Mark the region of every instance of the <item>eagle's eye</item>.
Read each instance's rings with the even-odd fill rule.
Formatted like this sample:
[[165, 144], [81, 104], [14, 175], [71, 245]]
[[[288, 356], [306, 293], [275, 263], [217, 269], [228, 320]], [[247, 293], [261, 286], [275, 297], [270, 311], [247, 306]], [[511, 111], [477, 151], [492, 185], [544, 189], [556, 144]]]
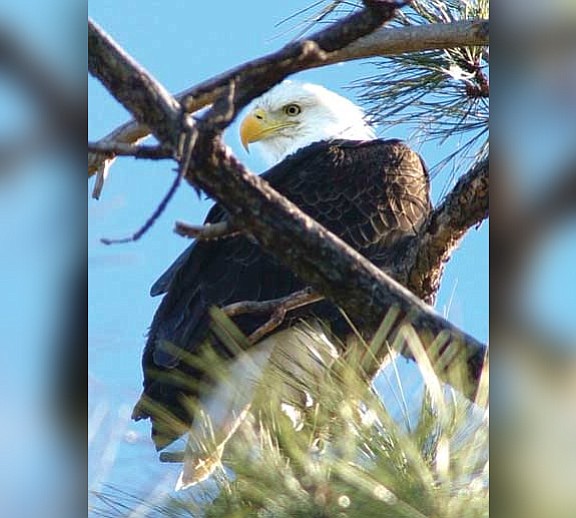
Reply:
[[289, 104], [285, 106], [284, 106], [283, 110], [286, 115], [291, 116], [296, 116], [301, 113], [301, 109], [299, 105], [295, 104]]

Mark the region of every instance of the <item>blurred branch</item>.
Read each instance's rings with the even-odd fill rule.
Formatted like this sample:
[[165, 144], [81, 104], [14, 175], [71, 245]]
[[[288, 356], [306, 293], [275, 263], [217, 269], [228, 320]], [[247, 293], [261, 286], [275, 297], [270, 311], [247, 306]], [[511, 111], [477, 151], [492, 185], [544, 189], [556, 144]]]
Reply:
[[184, 463], [185, 451], [163, 451], [159, 453], [159, 458], [160, 462], [167, 463]]
[[[222, 143], [220, 133], [233, 119], [237, 112], [251, 100], [278, 82], [300, 65], [296, 50], [303, 56], [311, 55], [318, 60], [323, 54], [316, 52], [309, 54], [311, 48], [322, 48], [324, 36], [334, 46], [334, 33], [328, 29], [319, 34], [313, 47], [307, 44], [285, 49], [291, 57], [276, 71], [277, 62], [267, 62], [249, 70], [259, 70], [258, 80], [243, 81], [240, 71], [236, 80], [207, 113], [196, 121], [186, 120], [188, 126], [183, 133], [177, 123], [180, 118], [180, 111], [175, 100], [96, 26], [89, 22], [89, 69], [127, 109], [158, 136], [163, 144], [176, 145], [186, 133], [187, 148], [180, 150], [190, 167], [185, 172], [185, 179], [196, 188], [201, 188], [223, 205], [231, 216], [235, 225], [250, 233], [264, 249], [273, 254], [313, 288], [344, 310], [357, 325], [368, 332], [376, 330], [391, 306], [396, 306], [400, 310], [392, 328], [397, 331], [408, 319], [418, 330], [427, 330], [433, 338], [443, 331], [449, 345], [441, 351], [451, 355], [456, 350], [462, 352], [466, 359], [467, 373], [457, 386], [467, 397], [474, 398], [487, 348], [435, 313], [430, 307], [280, 195], [261, 178], [249, 172]], [[388, 3], [377, 3], [385, 6], [384, 11], [367, 9], [362, 30], [369, 32], [366, 18], [379, 25], [395, 12]], [[353, 22], [351, 17], [339, 24], [339, 31], [360, 37], [359, 31], [347, 26]], [[446, 380], [446, 371], [438, 373]], [[339, 39], [344, 45], [350, 41]]]
[[50, 149], [52, 144], [51, 140], [46, 131], [41, 131], [39, 127], [23, 135], [4, 137], [0, 142], [0, 180], [9, 176], [12, 171], [27, 160], [36, 156]]
[[53, 143], [57, 137], [60, 143], [76, 142], [78, 138], [84, 136], [86, 129], [85, 110], [82, 106], [85, 100], [78, 96], [73, 86], [63, 80], [53, 62], [47, 62], [43, 57], [36, 53], [14, 32], [4, 24], [0, 33], [0, 70], [14, 78], [37, 106], [42, 115], [38, 118], [38, 125], [45, 137], [49, 137]]
[[535, 199], [523, 199], [513, 182], [512, 175], [499, 175], [494, 205], [499, 223], [491, 233], [494, 248], [498, 250], [498, 261], [494, 263], [494, 278], [499, 280], [495, 285], [494, 305], [499, 324], [523, 328], [526, 318], [521, 315], [522, 309], [518, 303], [526, 274], [537, 249], [552, 229], [576, 214], [576, 160], [561, 172], [551, 176], [555, 179], [550, 182], [547, 188], [541, 189]]
[[33, 126], [21, 131], [22, 135], [4, 138], [0, 143], [0, 180], [25, 162], [62, 146], [75, 147], [79, 139], [84, 140], [86, 129], [86, 111], [84, 107], [84, 99], [78, 96], [74, 86], [62, 78], [56, 63], [48, 62], [19, 35], [4, 23], [0, 29], [0, 73], [15, 83], [19, 96], [22, 92], [28, 97], [27, 103], [36, 109], [33, 119]]
[[[350, 43], [342, 48], [328, 51], [320, 44], [323, 51], [328, 52], [319, 59], [304, 59], [292, 71], [308, 69], [349, 60], [427, 50], [488, 44], [488, 20], [478, 21], [459, 21], [451, 23], [388, 28], [381, 28]], [[290, 44], [279, 51], [235, 68], [205, 81], [176, 95], [176, 99], [180, 101], [186, 100], [185, 107], [188, 112], [194, 112], [212, 103], [221, 96], [225, 88], [242, 73], [247, 67], [284, 59], [287, 51], [308, 41], [319, 44], [325, 31], [321, 31], [303, 41]], [[119, 127], [105, 137], [100, 142], [136, 143], [150, 133], [146, 126], [135, 121], [131, 121]], [[88, 170], [90, 176], [103, 168], [103, 158], [89, 153], [88, 161], [89, 165]], [[346, 19], [339, 23], [347, 23]]]
[[541, 234], [567, 217], [573, 215], [576, 211], [576, 163], [573, 163], [563, 172], [559, 174], [557, 179], [552, 184], [536, 201], [535, 206], [524, 212], [530, 212], [532, 221], [536, 219], [534, 216], [538, 214], [540, 223], [537, 227], [540, 234]]

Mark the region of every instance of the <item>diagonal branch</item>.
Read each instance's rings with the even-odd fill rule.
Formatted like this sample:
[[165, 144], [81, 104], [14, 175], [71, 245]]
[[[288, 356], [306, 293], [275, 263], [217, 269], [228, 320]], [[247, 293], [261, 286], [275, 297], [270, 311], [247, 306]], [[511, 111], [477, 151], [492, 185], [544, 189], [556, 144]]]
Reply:
[[[498, 316], [496, 323], [500, 329], [507, 328], [515, 333], [521, 330], [520, 336], [533, 334], [528, 343], [533, 342], [539, 332], [531, 328], [536, 326], [523, 314], [526, 310], [518, 302], [522, 300], [526, 276], [535, 259], [538, 248], [553, 230], [569, 219], [576, 217], [576, 160], [572, 160], [561, 170], [550, 175], [551, 179], [547, 186], [539, 189], [536, 196], [527, 196], [516, 184], [517, 178], [512, 174], [498, 175], [498, 190], [493, 206], [500, 222], [491, 235], [494, 250], [498, 250], [498, 260], [490, 274], [499, 281], [495, 283], [494, 307]], [[505, 166], [501, 163], [497, 165], [505, 171]]]
[[84, 102], [72, 85], [62, 80], [56, 69], [55, 63], [47, 62], [44, 56], [34, 51], [17, 33], [9, 24], [3, 24], [0, 33], [0, 72], [9, 74], [17, 80], [20, 87], [29, 97], [32, 105], [36, 105], [39, 112], [35, 119], [40, 120], [40, 129], [46, 133], [45, 141], [48, 137], [54, 142], [54, 137], [59, 136], [65, 137], [60, 141], [65, 143], [76, 142], [76, 138], [84, 133], [85, 121], [81, 115], [80, 105]]
[[418, 236], [401, 245], [397, 258], [392, 263], [396, 268], [390, 274], [424, 300], [433, 301], [438, 290], [444, 267], [464, 235], [470, 228], [479, 224], [488, 217], [489, 205], [489, 160], [485, 158], [474, 165], [471, 170], [460, 178], [456, 185], [439, 206], [434, 209], [423, 226]]
[[242, 65], [232, 70], [219, 79], [217, 85], [210, 81], [198, 85], [182, 99], [182, 104], [189, 114], [210, 103], [205, 100], [207, 95], [211, 97], [213, 102], [223, 97], [231, 84], [235, 84], [235, 106], [240, 109], [257, 97], [292, 73], [324, 64], [331, 54], [341, 49], [373, 31], [394, 17], [397, 8], [409, 4], [410, 0], [405, 1], [383, 0], [363, 0], [364, 8], [352, 14], [303, 40], [290, 43], [278, 51]]
[[[289, 267], [314, 289], [342, 308], [360, 328], [375, 331], [391, 306], [399, 307], [399, 315], [394, 324], [397, 330], [408, 319], [420, 330], [428, 330], [432, 338], [442, 332], [450, 338], [437, 359], [441, 362], [444, 353], [452, 354], [454, 350], [464, 352], [467, 360], [467, 375], [457, 388], [470, 397], [474, 396], [487, 348], [442, 318], [412, 293], [388, 276], [346, 244], [299, 210], [296, 206], [281, 196], [261, 178], [249, 172], [222, 143], [217, 131], [213, 130], [212, 120], [217, 120], [221, 114], [217, 109], [192, 129], [198, 133], [190, 157], [191, 166], [186, 172], [186, 178], [193, 186], [202, 188], [225, 207], [238, 227], [247, 231], [266, 249]], [[179, 132], [174, 122], [179, 117], [175, 101], [166, 98], [165, 92], [152, 77], [138, 67], [124, 54], [97, 28], [91, 24], [89, 34], [90, 72], [102, 80], [116, 98], [137, 117], [150, 126], [156, 135], [163, 136], [169, 143], [179, 141]], [[145, 91], [132, 96], [127, 91], [134, 92], [135, 82]], [[154, 107], [150, 106], [149, 99], [160, 99]], [[230, 109], [225, 102], [219, 105], [220, 109]], [[152, 116], [146, 116], [146, 110], [151, 110]], [[243, 100], [250, 94], [245, 90]], [[447, 379], [445, 370], [440, 375]], [[263, 82], [255, 89], [262, 88]]]
[[218, 142], [200, 137], [197, 158], [198, 169], [189, 172], [196, 183], [221, 202], [233, 216], [236, 225], [249, 231], [265, 249], [273, 254], [316, 290], [344, 310], [358, 327], [370, 333], [375, 332], [390, 307], [397, 306], [400, 311], [394, 327], [398, 330], [406, 320], [411, 321], [419, 331], [428, 330], [433, 337], [445, 331], [450, 337], [450, 343], [438, 353], [438, 363], [445, 354], [453, 355], [455, 349], [465, 353], [468, 369], [466, 381], [459, 389], [470, 397], [474, 395], [486, 352], [485, 346], [438, 315], [433, 309], [338, 238], [322, 227], [277, 193], [261, 178], [250, 173]]
[[[163, 144], [176, 149], [180, 132], [181, 121], [179, 104], [164, 87], [156, 83], [149, 74], [118, 45], [96, 24], [90, 20], [88, 26], [88, 64], [90, 72], [98, 78], [108, 90], [113, 91], [117, 100], [125, 106], [129, 106], [132, 114], [142, 123], [146, 124], [150, 132]], [[148, 83], [155, 82], [154, 86]]]

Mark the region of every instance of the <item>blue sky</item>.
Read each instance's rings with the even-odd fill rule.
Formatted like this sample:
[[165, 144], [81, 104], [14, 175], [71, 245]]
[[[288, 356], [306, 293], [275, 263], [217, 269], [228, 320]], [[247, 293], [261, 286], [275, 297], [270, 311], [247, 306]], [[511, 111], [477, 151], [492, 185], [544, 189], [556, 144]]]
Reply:
[[[140, 357], [147, 329], [159, 300], [150, 298], [148, 292], [152, 283], [189, 243], [173, 233], [173, 222], [178, 219], [200, 224], [212, 202], [198, 197], [187, 185], [182, 186], [156, 225], [137, 243], [107, 247], [99, 242], [100, 237], [123, 237], [135, 231], [153, 211], [173, 180], [173, 164], [119, 159], [115, 164], [99, 202], [88, 198], [89, 309], [89, 402], [95, 433], [90, 449], [89, 475], [94, 488], [102, 480], [141, 490], [155, 485], [166, 477], [169, 487], [175, 482], [176, 466], [159, 465], [150, 440], [148, 423], [132, 423], [126, 416], [141, 390]], [[257, 1], [216, 3], [202, 2], [151, 1], [137, 4], [123, 0], [101, 1], [89, 3], [89, 15], [137, 60], [171, 91], [177, 92], [240, 63], [277, 49], [295, 35], [293, 22], [276, 27], [277, 23], [314, 2], [306, 0], [281, 3]], [[486, 222], [471, 231], [447, 267], [436, 308], [457, 325], [483, 341], [488, 341], [488, 226]], [[130, 116], [94, 79], [89, 78], [89, 138], [96, 141]], [[367, 62], [354, 62], [301, 73], [296, 78], [321, 84], [354, 100], [355, 91], [345, 88], [354, 80], [374, 74], [375, 68]], [[253, 172], [261, 173], [264, 167], [256, 152], [247, 155], [240, 145], [235, 122], [227, 132], [224, 139]], [[452, 150], [454, 143], [439, 147], [436, 143], [418, 148], [428, 164], [433, 165]], [[411, 140], [407, 129], [380, 127], [378, 133], [384, 137], [398, 137]], [[433, 196], [436, 203], [438, 193], [445, 191], [448, 175], [440, 173], [433, 181]], [[87, 185], [89, 198], [94, 180]], [[116, 446], [110, 447], [110, 437], [117, 441]], [[115, 460], [107, 465], [106, 455]]]
[[[2, 419], [0, 430], [0, 515], [5, 516], [38, 516], [40, 508], [44, 517], [68, 516], [68, 493], [71, 476], [70, 464], [72, 448], [61, 440], [61, 429], [56, 427], [54, 416], [55, 405], [53, 388], [54, 344], [63, 317], [62, 310], [68, 291], [62, 288], [75, 261], [75, 246], [78, 242], [77, 195], [70, 180], [70, 161], [54, 153], [39, 157], [29, 157], [18, 170], [0, 173], [0, 342], [2, 353], [0, 368], [0, 412]], [[24, 0], [16, 3], [4, 3], [0, 9], [0, 31], [8, 30], [19, 36], [50, 65], [70, 77], [71, 66], [80, 64], [84, 70], [85, 53], [76, 40], [86, 34], [68, 30], [52, 31], [57, 24], [69, 28], [71, 0], [43, 5], [36, 0]], [[23, 134], [38, 121], [36, 107], [20, 84], [2, 70], [0, 74], [0, 141]], [[30, 499], [31, 486], [36, 494]]]

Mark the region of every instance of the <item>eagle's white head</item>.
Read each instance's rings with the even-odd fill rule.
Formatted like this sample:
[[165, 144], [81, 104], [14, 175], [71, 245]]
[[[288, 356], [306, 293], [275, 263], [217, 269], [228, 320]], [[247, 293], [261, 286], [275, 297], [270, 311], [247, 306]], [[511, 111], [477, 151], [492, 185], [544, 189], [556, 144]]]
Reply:
[[270, 164], [275, 164], [299, 149], [315, 142], [334, 139], [366, 140], [375, 139], [375, 132], [368, 122], [362, 109], [347, 99], [319, 85], [286, 80], [256, 99], [250, 112], [241, 123], [240, 134], [242, 143], [246, 149], [252, 142], [259, 142], [264, 156]]

